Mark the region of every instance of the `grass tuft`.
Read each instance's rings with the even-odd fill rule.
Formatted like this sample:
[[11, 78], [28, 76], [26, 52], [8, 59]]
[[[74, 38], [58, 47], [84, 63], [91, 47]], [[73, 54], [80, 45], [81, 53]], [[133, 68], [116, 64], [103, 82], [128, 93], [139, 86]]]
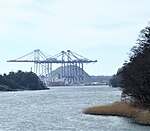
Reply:
[[135, 118], [135, 121], [140, 124], [146, 125], [150, 125], [150, 111], [146, 110], [145, 111], [139, 112]]
[[150, 125], [150, 111], [143, 109], [139, 107], [135, 106], [132, 104], [128, 102], [115, 102], [113, 103], [108, 105], [98, 106], [90, 107], [88, 108], [83, 111], [85, 114], [100, 115], [106, 115], [119, 116], [130, 117], [134, 118], [136, 123], [147, 125]]

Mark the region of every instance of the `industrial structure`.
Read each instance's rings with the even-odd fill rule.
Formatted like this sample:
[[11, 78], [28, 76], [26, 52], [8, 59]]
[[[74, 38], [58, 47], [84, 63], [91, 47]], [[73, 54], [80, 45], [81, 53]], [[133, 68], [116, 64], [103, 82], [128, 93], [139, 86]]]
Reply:
[[65, 51], [61, 51], [61, 52], [53, 56], [51, 56], [45, 53], [38, 49], [32, 52], [25, 55], [14, 60], [9, 60], [6, 62], [30, 62], [34, 63], [34, 71], [38, 76], [42, 76], [44, 77], [46, 82], [51, 82], [53, 81], [52, 76], [52, 70], [53, 64], [61, 64], [61, 76], [59, 76], [59, 79], [62, 78], [68, 83], [82, 83], [83, 79], [84, 79], [83, 70], [84, 65], [82, 64], [89, 63], [93, 63], [98, 61], [96, 60], [90, 60], [80, 55], [69, 50]]

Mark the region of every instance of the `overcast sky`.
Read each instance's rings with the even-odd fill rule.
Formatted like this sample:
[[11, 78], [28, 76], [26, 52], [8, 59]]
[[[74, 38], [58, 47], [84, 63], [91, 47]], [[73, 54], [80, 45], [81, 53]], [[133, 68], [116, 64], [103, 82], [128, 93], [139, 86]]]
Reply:
[[[94, 64], [89, 64], [85, 65], [85, 70], [88, 74], [93, 75], [111, 75], [116, 73], [118, 69], [122, 66], [125, 60], [128, 59], [128, 54], [132, 46], [134, 46], [138, 37], [140, 30], [144, 28], [147, 24], [149, 20], [150, 16], [150, 7], [149, 9], [150, 1], [148, 0], [81, 0], [0, 0], [0, 68], [0, 74], [7, 73], [10, 71], [16, 71], [19, 69], [25, 71], [29, 71], [33, 64], [17, 63], [7, 63], [6, 61], [11, 59], [15, 59], [24, 55], [36, 49], [40, 49], [45, 52], [53, 56], [54, 55], [62, 51], [70, 50], [92, 60], [98, 60], [98, 62]], [[57, 66], [54, 65], [55, 69]]]

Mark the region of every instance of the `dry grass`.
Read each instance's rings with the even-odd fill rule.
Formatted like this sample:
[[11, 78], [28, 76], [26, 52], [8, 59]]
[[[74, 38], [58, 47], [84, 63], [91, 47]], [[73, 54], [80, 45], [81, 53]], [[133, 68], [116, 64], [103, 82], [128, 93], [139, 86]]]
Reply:
[[130, 117], [135, 118], [135, 122], [140, 123], [138, 124], [150, 125], [150, 111], [142, 109], [143, 108], [139, 108], [132, 105], [128, 102], [115, 102], [109, 105], [99, 106], [97, 106], [88, 108], [84, 110], [85, 115], [86, 114], [99, 115], [108, 115], [119, 116]]
[[135, 121], [140, 124], [149, 125], [150, 125], [150, 111], [146, 110], [145, 111], [139, 112], [135, 118]]

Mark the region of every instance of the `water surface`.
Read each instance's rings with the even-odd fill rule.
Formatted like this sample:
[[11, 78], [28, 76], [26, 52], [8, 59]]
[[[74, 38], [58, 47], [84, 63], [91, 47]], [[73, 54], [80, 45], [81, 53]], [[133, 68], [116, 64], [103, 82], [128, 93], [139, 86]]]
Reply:
[[114, 101], [120, 100], [120, 96], [121, 92], [118, 88], [113, 88], [106, 86], [75, 87], [71, 86], [72, 87], [53, 87], [49, 90], [39, 91], [31, 91], [9, 92], [0, 92], [0, 131], [149, 131], [150, 127], [134, 124], [132, 120], [127, 118], [114, 116], [96, 116], [83, 114], [82, 112], [84, 108], [97, 105], [112, 103]]

